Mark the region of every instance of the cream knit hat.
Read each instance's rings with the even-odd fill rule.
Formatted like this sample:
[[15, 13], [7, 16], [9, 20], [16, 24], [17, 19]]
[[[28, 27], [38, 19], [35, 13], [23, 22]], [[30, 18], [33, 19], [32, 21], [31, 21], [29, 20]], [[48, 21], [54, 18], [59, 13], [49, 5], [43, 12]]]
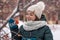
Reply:
[[34, 12], [34, 13], [40, 20], [43, 10], [45, 9], [45, 5], [43, 1], [41, 1], [36, 4], [29, 7], [28, 6], [27, 12], [30, 11]]

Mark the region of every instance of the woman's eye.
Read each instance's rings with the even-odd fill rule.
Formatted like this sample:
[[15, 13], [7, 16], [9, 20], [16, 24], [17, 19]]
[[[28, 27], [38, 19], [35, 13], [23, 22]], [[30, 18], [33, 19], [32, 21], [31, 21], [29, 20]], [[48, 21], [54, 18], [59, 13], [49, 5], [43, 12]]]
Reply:
[[25, 14], [28, 15], [30, 14]]
[[33, 16], [33, 14], [30, 14], [30, 16]]
[[32, 13], [29, 15], [33, 16], [35, 14]]

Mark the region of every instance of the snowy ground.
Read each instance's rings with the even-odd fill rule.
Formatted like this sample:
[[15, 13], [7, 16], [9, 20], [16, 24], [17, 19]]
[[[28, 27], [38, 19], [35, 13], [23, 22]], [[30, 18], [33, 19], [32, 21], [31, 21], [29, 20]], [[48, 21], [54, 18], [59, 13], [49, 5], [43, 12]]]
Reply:
[[[0, 40], [6, 40], [4, 37], [4, 35], [8, 36], [7, 39], [7, 40], [11, 40], [11, 33], [9, 27], [4, 27], [0, 32]], [[0, 28], [2, 26], [1, 22], [0, 24]]]
[[[53, 35], [53, 39], [56, 40], [60, 40], [60, 25], [49, 25], [49, 26], [51, 30]], [[54, 27], [53, 28], [53, 26], [54, 26]]]

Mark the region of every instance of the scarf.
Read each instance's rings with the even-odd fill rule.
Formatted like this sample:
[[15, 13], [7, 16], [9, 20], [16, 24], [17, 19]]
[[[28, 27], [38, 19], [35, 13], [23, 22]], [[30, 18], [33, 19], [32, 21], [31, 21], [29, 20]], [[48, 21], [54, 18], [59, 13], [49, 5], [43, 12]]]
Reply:
[[23, 29], [27, 31], [36, 30], [42, 27], [47, 24], [46, 21], [26, 21], [28, 22], [24, 22], [23, 28], [25, 28]]

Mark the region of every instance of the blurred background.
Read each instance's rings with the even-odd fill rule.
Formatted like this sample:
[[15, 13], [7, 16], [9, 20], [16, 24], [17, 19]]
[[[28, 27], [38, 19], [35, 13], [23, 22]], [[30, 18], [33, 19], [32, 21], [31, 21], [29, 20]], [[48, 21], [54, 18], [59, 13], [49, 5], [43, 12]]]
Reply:
[[[7, 20], [11, 15], [15, 9], [17, 5], [17, 9], [15, 13], [19, 12], [20, 14], [20, 16], [19, 16], [22, 21], [23, 21], [27, 20], [25, 18], [26, 13], [26, 9], [31, 5], [35, 4], [40, 1], [43, 1], [44, 2], [46, 6], [44, 12], [43, 12], [46, 18], [47, 22], [48, 23], [53, 25], [51, 25], [49, 25], [50, 28], [53, 34], [53, 36], [54, 40], [60, 40], [60, 25], [55, 25], [57, 24], [60, 24], [60, 0], [0, 0], [0, 26], [6, 22]], [[52, 24], [56, 24], [54, 25]], [[58, 34], [58, 35], [57, 36], [57, 34]]]
[[[60, 0], [0, 0], [0, 23], [6, 21], [6, 18], [10, 16], [8, 15], [11, 15], [15, 7], [18, 5], [18, 11], [20, 12], [20, 16], [21, 20], [25, 21], [23, 20], [25, 20], [24, 15], [27, 13], [25, 13], [27, 8], [31, 5], [36, 3], [40, 1], [44, 1], [45, 5], [46, 5], [45, 9], [43, 13], [44, 13], [48, 23], [59, 24], [60, 24]], [[30, 3], [30, 4], [29, 5], [29, 3]]]

